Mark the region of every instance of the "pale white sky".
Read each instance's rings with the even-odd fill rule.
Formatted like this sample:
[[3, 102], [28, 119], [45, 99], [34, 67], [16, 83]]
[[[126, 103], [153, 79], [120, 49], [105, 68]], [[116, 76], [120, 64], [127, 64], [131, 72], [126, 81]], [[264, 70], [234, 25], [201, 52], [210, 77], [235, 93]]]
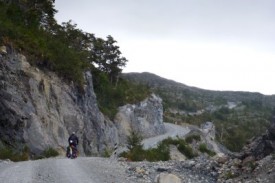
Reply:
[[71, 20], [83, 31], [93, 33], [98, 37], [106, 38], [107, 34], [113, 36], [118, 42], [121, 52], [129, 61], [122, 72], [150, 72], [165, 78], [174, 80], [181, 83], [206, 89], [259, 92], [265, 94], [275, 94], [275, 0], [269, 0], [80, 0], [76, 1], [56, 0], [55, 7], [58, 11], [56, 17], [59, 23]]

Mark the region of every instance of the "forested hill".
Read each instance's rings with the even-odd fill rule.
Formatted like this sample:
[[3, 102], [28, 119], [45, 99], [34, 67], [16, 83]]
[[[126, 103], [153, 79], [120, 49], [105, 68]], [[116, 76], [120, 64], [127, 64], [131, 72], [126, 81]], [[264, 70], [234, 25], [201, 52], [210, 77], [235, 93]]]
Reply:
[[259, 93], [224, 91], [212, 91], [189, 86], [170, 80], [158, 76], [154, 74], [145, 72], [146, 73], [124, 73], [122, 77], [132, 82], [142, 84], [149, 87], [163, 99], [164, 111], [164, 118], [166, 122], [186, 123], [198, 125], [206, 121], [212, 121], [216, 124], [217, 132], [216, 137], [221, 143], [226, 145], [231, 151], [239, 151], [243, 146], [247, 140], [264, 132], [269, 122], [272, 115], [275, 111], [275, 95], [267, 96]]
[[122, 57], [119, 48], [116, 44], [116, 40], [111, 36], [107, 36], [106, 40], [101, 38], [98, 38], [92, 33], [85, 32], [77, 27], [77, 25], [72, 23], [71, 21], [62, 23], [60, 26], [55, 19], [54, 16], [57, 11], [54, 7], [54, 0], [44, 0], [40, 1], [32, 0], [25, 1], [11, 0], [0, 0], [0, 44], [7, 46], [10, 50], [17, 50], [24, 54], [32, 64], [44, 69], [48, 69], [54, 71], [67, 80], [73, 81], [81, 86], [83, 83], [83, 72], [87, 70], [91, 70], [95, 72], [102, 72], [107, 75], [111, 82], [115, 82], [119, 73], [120, 73], [127, 62], [126, 58]]
[[39, 1], [35, 0], [20, 1], [18, 0], [0, 0], [0, 47], [4, 46], [9, 54], [17, 52], [23, 54], [31, 65], [39, 68], [44, 71], [53, 71], [59, 75], [65, 83], [72, 83], [77, 86], [80, 92], [83, 91], [85, 85], [84, 72], [90, 71], [93, 76], [93, 84], [97, 97], [100, 109], [109, 117], [113, 117], [117, 111], [117, 107], [127, 103], [131, 103], [142, 100], [148, 96], [149, 91], [145, 88], [137, 86], [133, 86], [129, 83], [119, 80], [119, 75], [129, 60], [123, 57], [117, 42], [110, 34], [106, 39], [97, 37], [92, 33], [86, 32], [80, 29], [71, 21], [65, 22], [58, 24], [54, 17], [55, 13], [59, 10], [55, 10], [54, 0], [43, 0]]
[[165, 90], [173, 92], [177, 95], [177, 93], [182, 94], [183, 90], [186, 94], [197, 96], [195, 97], [204, 97], [204, 99], [210, 98], [208, 99], [210, 100], [205, 100], [211, 102], [211, 100], [215, 99], [220, 100], [225, 100], [233, 102], [236, 102], [249, 100], [258, 101], [263, 104], [269, 106], [275, 107], [275, 95], [265, 95], [258, 93], [254, 92], [236, 91], [223, 91], [207, 90], [196, 87], [189, 86], [175, 81], [164, 78], [161, 77], [155, 74], [147, 72], [142, 72], [144, 73], [123, 73], [122, 77], [130, 81], [147, 85], [151, 88], [157, 89], [160, 90]]

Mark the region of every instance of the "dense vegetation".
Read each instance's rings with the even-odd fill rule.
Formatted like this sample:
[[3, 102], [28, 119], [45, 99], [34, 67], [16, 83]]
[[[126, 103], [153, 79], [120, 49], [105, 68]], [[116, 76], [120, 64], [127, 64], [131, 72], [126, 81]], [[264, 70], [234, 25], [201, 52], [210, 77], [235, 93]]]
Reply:
[[51, 147], [48, 148], [43, 151], [40, 155], [30, 156], [30, 151], [28, 147], [26, 146], [24, 146], [20, 148], [13, 148], [7, 145], [5, 145], [0, 142], [0, 159], [8, 159], [15, 162], [20, 161], [25, 161], [31, 159], [40, 159], [54, 157], [58, 156], [59, 154], [56, 150]]
[[[198, 135], [190, 135], [185, 138], [187, 139], [178, 138], [174, 139], [170, 138], [165, 139], [161, 142], [160, 142], [156, 148], [152, 148], [145, 150], [141, 144], [142, 140], [142, 136], [138, 133], [132, 131], [128, 137], [127, 140], [128, 148], [130, 150], [119, 155], [131, 161], [141, 161], [145, 160], [150, 161], [167, 161], [171, 159], [170, 154], [170, 145], [173, 145], [177, 147], [178, 151], [182, 153], [186, 158], [191, 159], [198, 156], [200, 152], [201, 153], [204, 153], [209, 155], [210, 156], [214, 156], [215, 152], [212, 151], [207, 148], [206, 144], [202, 143], [201, 142], [201, 137]], [[198, 149], [194, 148], [191, 147], [192, 142], [200, 144], [199, 145]]]
[[111, 117], [113, 116], [117, 107], [122, 104], [135, 102], [145, 98], [149, 92], [148, 88], [131, 84], [119, 78], [122, 68], [126, 66], [127, 59], [122, 56], [116, 41], [112, 36], [108, 36], [104, 39], [95, 37], [94, 34], [85, 32], [80, 29], [70, 21], [59, 25], [54, 18], [55, 13], [58, 11], [54, 9], [54, 0], [0, 0], [0, 45], [4, 45], [8, 48], [8, 52], [18, 51], [24, 54], [30, 63], [44, 70], [51, 70], [55, 72], [64, 79], [64, 82], [74, 82], [81, 92], [84, 82], [83, 72], [92, 71], [94, 83], [94, 88], [98, 98], [100, 109], [107, 115]]
[[97, 77], [94, 77], [94, 86], [95, 92], [97, 95], [97, 99], [99, 106], [100, 110], [105, 114], [111, 118], [115, 117], [114, 116], [117, 112], [117, 107], [129, 103], [131, 104], [139, 102], [149, 96], [150, 92], [151, 92], [149, 88], [143, 85], [132, 83], [122, 79], [119, 79], [116, 85], [117, 86], [114, 86], [104, 73], [100, 73], [97, 75], [93, 74]]
[[141, 161], [145, 160], [152, 161], [166, 161], [170, 159], [170, 153], [168, 145], [163, 143], [160, 143], [157, 148], [153, 148], [148, 150], [144, 150], [141, 141], [142, 143], [142, 136], [138, 133], [134, 131], [132, 131], [128, 137], [127, 140], [127, 146], [129, 150], [130, 151], [124, 152], [119, 156], [126, 158], [131, 161]]
[[272, 113], [271, 108], [265, 107], [257, 107], [249, 105], [242, 101], [239, 105], [232, 109], [226, 107], [222, 107], [212, 112], [208, 111], [198, 115], [192, 115], [181, 117], [182, 121], [187, 123], [192, 124], [200, 125], [202, 121], [213, 121], [216, 127], [216, 137], [218, 141], [227, 146], [230, 150], [235, 151], [239, 151], [247, 141], [254, 136], [258, 136], [265, 132], [266, 128], [269, 124], [269, 119]]
[[124, 78], [132, 82], [146, 85], [159, 95], [160, 95], [163, 100], [164, 110], [164, 121], [179, 124], [190, 124], [199, 126], [206, 121], [212, 121], [216, 127], [216, 137], [219, 142], [223, 144], [232, 151], [240, 151], [246, 141], [255, 136], [258, 136], [265, 132], [266, 128], [269, 124], [272, 114], [275, 115], [275, 96], [265, 96], [258, 93], [240, 92], [228, 92], [210, 91], [184, 85], [170, 80], [164, 79], [149, 73], [132, 73], [130, 74], [125, 74]]
[[5, 145], [0, 142], [0, 159], [10, 159], [12, 161], [16, 161], [14, 162], [20, 161], [24, 161], [29, 159], [29, 148], [26, 146], [25, 146], [21, 148], [15, 149]]
[[76, 82], [80, 87], [83, 83], [83, 72], [87, 70], [98, 70], [106, 73], [111, 81], [113, 82], [117, 79], [122, 67], [126, 64], [127, 60], [122, 56], [118, 46], [115, 45], [116, 41], [111, 36], [107, 36], [107, 40], [96, 38], [93, 34], [84, 32], [76, 27], [78, 26], [70, 21], [59, 25], [54, 18], [54, 14], [57, 12], [54, 8], [53, 1], [43, 0], [27, 0], [23, 1], [11, 0], [8, 1], [0, 1], [0, 15], [1, 25], [0, 27], [1, 43], [7, 46], [11, 49], [21, 50], [32, 64], [55, 71], [65, 79]]

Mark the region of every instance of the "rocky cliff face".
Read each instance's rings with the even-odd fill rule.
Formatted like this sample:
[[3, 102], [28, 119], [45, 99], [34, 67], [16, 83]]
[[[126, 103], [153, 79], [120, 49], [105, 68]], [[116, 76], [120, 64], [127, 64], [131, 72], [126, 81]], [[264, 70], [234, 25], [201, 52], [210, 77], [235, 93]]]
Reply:
[[243, 153], [240, 153], [242, 159], [252, 158], [256, 160], [259, 160], [275, 152], [275, 116], [274, 116], [265, 134], [259, 137], [252, 139], [251, 140], [244, 148], [242, 152]]
[[25, 57], [19, 54], [10, 54], [0, 59], [0, 95], [1, 99], [0, 106], [0, 139], [6, 143], [19, 146], [26, 143], [33, 153], [38, 153], [49, 147], [58, 148], [62, 149], [67, 146], [67, 138], [74, 130], [80, 139], [80, 151], [89, 154], [102, 152], [106, 147], [116, 143], [118, 140], [117, 130], [113, 123], [104, 117], [100, 112], [97, 106], [96, 97], [93, 90], [92, 77], [91, 73], [85, 73], [86, 82], [83, 93], [79, 93], [74, 84], [68, 85], [53, 73], [45, 73], [36, 68], [30, 66]]
[[150, 97], [136, 105], [126, 105], [119, 108], [119, 112], [117, 114], [115, 118], [115, 122], [119, 130], [119, 136], [122, 142], [126, 142], [126, 136], [130, 134], [128, 133], [132, 130], [138, 132], [142, 134], [143, 138], [146, 138], [162, 134], [165, 132], [165, 128], [163, 122], [163, 114], [162, 99], [153, 94]]
[[[64, 150], [67, 145], [67, 140], [71, 132], [76, 132], [80, 139], [79, 149], [82, 154], [101, 154], [107, 149], [112, 149], [116, 143], [120, 142], [123, 136], [124, 131], [119, 128], [124, 126], [117, 124], [127, 123], [131, 128], [138, 129], [149, 135], [159, 134], [164, 130], [162, 126], [162, 109], [161, 100], [154, 96], [142, 102], [138, 105], [134, 107], [130, 107], [131, 111], [128, 117], [120, 120], [118, 118], [115, 123], [106, 118], [98, 109], [96, 97], [93, 89], [92, 76], [89, 72], [85, 73], [85, 80], [84, 91], [80, 92], [72, 83], [68, 84], [51, 72], [45, 72], [31, 66], [22, 54], [9, 53], [0, 57], [0, 146], [1, 141], [17, 148], [22, 148], [26, 144], [34, 154], [39, 153], [49, 147]], [[129, 107], [125, 106], [120, 109], [127, 109], [123, 113], [128, 114]]]
[[265, 183], [274, 182], [275, 178], [275, 118], [274, 116], [265, 134], [259, 137], [257, 137], [248, 142], [240, 153], [236, 154], [222, 163], [221, 167], [219, 168], [220, 178], [221, 182], [250, 182], [252, 183], [257, 182], [261, 182]]

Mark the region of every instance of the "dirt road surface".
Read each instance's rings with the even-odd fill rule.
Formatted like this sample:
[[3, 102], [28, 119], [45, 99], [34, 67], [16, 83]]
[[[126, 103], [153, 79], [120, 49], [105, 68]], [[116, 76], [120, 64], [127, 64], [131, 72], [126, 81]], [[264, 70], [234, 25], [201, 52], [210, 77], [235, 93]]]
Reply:
[[169, 123], [164, 123], [166, 129], [166, 133], [161, 135], [146, 139], [145, 138], [142, 142], [144, 150], [145, 149], [153, 148], [157, 146], [159, 142], [169, 137], [173, 138], [179, 136], [179, 137], [183, 137], [190, 132], [190, 129], [188, 127], [184, 127], [182, 126], [176, 125]]
[[[76, 159], [68, 159], [64, 157], [59, 157], [33, 161], [17, 162], [17, 163], [9, 161], [0, 161], [0, 183], [137, 183], [137, 180], [132, 180], [126, 172], [127, 168], [123, 163], [111, 158], [89, 157], [80, 157]], [[143, 141], [144, 148], [147, 149], [155, 146], [162, 140], [169, 137], [183, 136], [187, 134], [190, 130], [187, 128], [167, 123], [165, 125], [167, 131], [165, 134], [147, 139]]]
[[81, 158], [73, 159], [60, 158], [46, 159], [33, 161], [17, 162], [19, 163], [9, 162], [0, 162], [0, 182], [3, 183], [119, 183], [127, 183], [132, 181], [126, 179], [125, 168], [121, 163], [107, 158], [91, 157], [79, 157]]

